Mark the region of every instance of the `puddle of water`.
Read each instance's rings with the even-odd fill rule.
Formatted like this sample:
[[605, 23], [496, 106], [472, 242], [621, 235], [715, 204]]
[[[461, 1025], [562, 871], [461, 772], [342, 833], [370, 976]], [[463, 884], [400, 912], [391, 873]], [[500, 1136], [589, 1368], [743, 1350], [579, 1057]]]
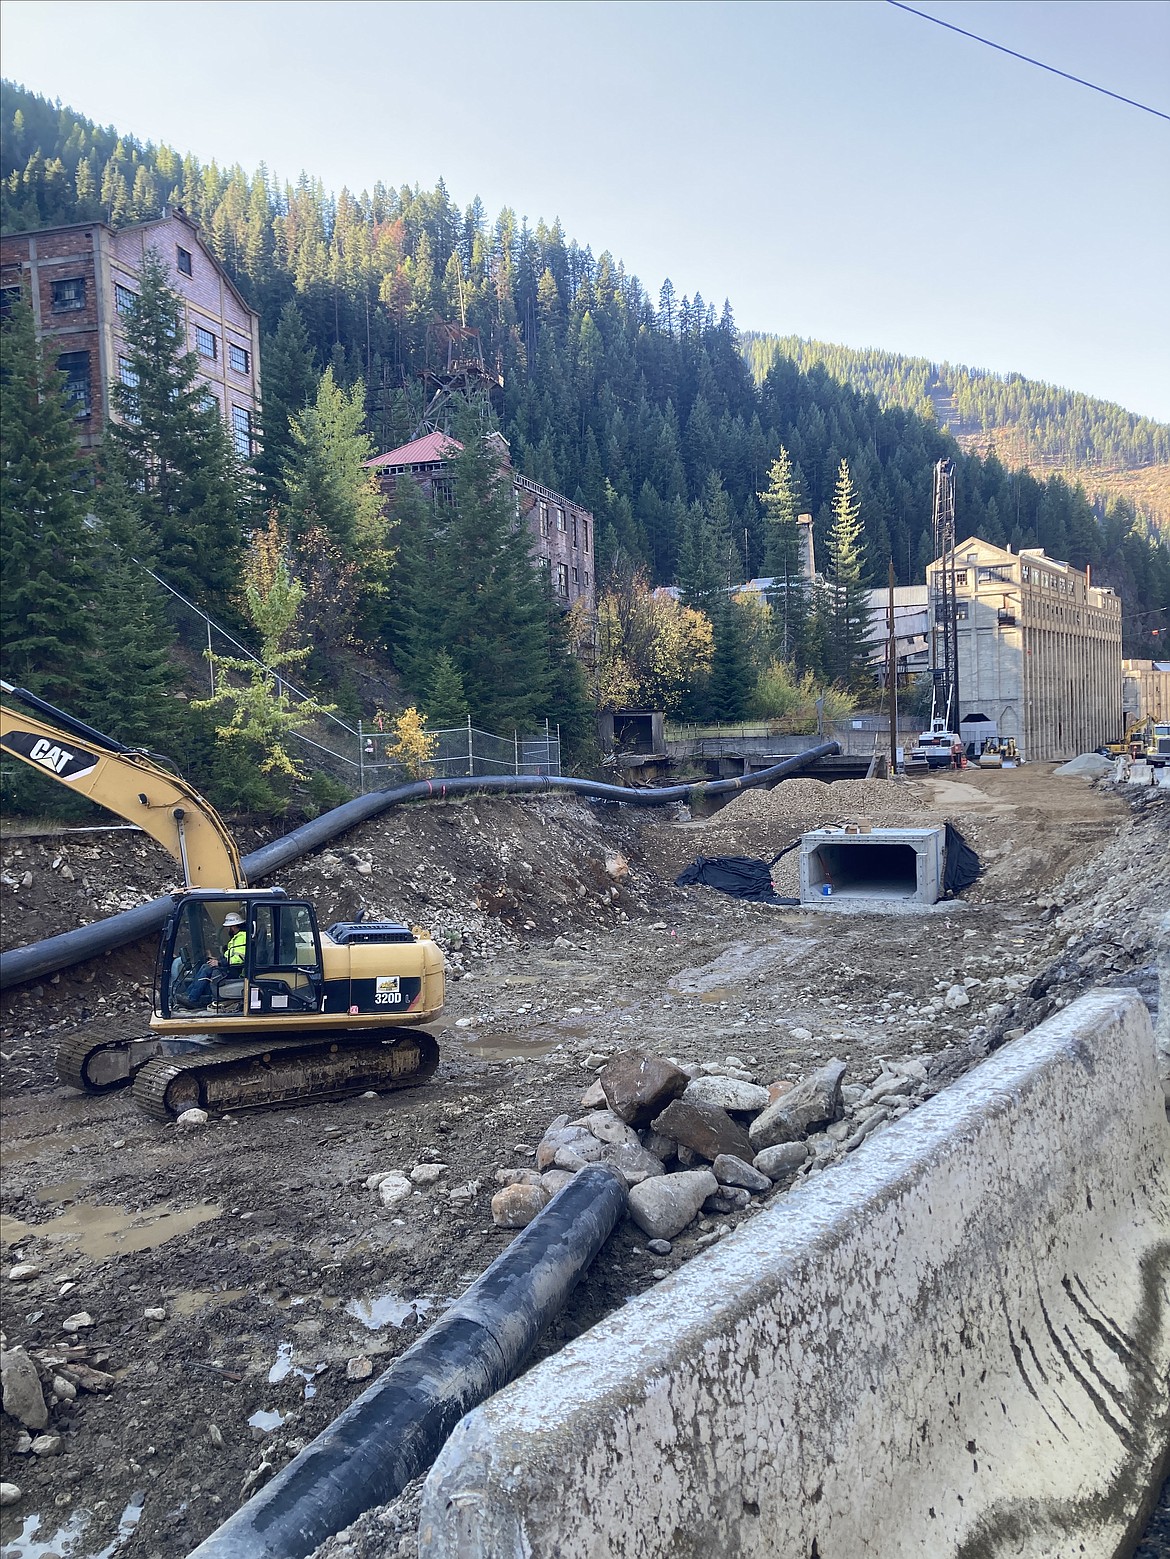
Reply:
[[510, 1058], [535, 1058], [548, 1054], [556, 1048], [560, 1040], [553, 1038], [542, 1038], [526, 1041], [514, 1035], [495, 1035], [487, 1034], [467, 1042], [467, 1049], [473, 1053], [485, 1058], [501, 1059]]
[[370, 1331], [378, 1331], [390, 1326], [400, 1328], [411, 1314], [421, 1317], [433, 1308], [435, 1301], [433, 1296], [408, 1301], [398, 1294], [389, 1292], [369, 1298], [350, 1300], [345, 1307], [345, 1312], [356, 1319]]
[[[35, 1513], [25, 1517], [19, 1535], [7, 1542], [3, 1549], [3, 1559], [84, 1559], [77, 1549], [85, 1526], [90, 1517], [88, 1512], [78, 1510], [71, 1515], [65, 1524], [50, 1536], [38, 1536], [42, 1529], [42, 1517]], [[144, 1509], [145, 1492], [135, 1492], [123, 1511], [114, 1538], [97, 1553], [89, 1555], [87, 1559], [111, 1559], [136, 1529]]]
[[247, 1420], [249, 1425], [265, 1433], [269, 1433], [281, 1427], [289, 1415], [276, 1410], [257, 1410]]
[[94, 1133], [91, 1125], [74, 1131], [53, 1132], [23, 1141], [4, 1145], [4, 1160], [7, 1167], [29, 1161], [48, 1154], [61, 1155], [74, 1146], [92, 1147]]
[[80, 1179], [73, 1179], [39, 1188], [34, 1194], [37, 1201], [48, 1204], [58, 1204], [76, 1201], [79, 1193], [85, 1188], [87, 1181]]
[[316, 1388], [313, 1382], [317, 1370], [309, 1370], [293, 1363], [293, 1345], [289, 1343], [281, 1343], [278, 1347], [277, 1358], [268, 1373], [267, 1379], [270, 1384], [277, 1384], [291, 1374], [300, 1378], [304, 1383], [304, 1400], [311, 1400], [316, 1394]]
[[176, 1209], [164, 1202], [139, 1211], [79, 1202], [43, 1224], [28, 1224], [16, 1218], [0, 1215], [0, 1244], [17, 1244], [31, 1239], [76, 1244], [81, 1255], [93, 1261], [101, 1261], [113, 1255], [153, 1249], [221, 1215], [222, 1207], [217, 1204], [198, 1204], [193, 1207]]
[[232, 1303], [246, 1294], [247, 1290], [184, 1291], [168, 1296], [166, 1302], [173, 1316], [178, 1317], [190, 1317], [205, 1306], [213, 1307]]

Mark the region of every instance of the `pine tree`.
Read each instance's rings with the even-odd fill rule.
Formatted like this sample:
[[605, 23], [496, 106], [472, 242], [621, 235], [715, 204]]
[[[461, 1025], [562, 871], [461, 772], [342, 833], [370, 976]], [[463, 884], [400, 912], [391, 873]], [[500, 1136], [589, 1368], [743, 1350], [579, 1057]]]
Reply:
[[826, 588], [829, 669], [833, 678], [846, 688], [855, 688], [869, 679], [866, 642], [869, 614], [867, 596], [863, 575], [863, 550], [860, 500], [857, 496], [846, 459], [842, 459], [839, 466], [833, 504], [833, 521], [828, 543], [829, 559]]
[[550, 671], [546, 633], [547, 587], [531, 560], [529, 533], [516, 523], [511, 485], [503, 478], [494, 454], [469, 427], [464, 448], [454, 460], [453, 503], [431, 582], [442, 616], [441, 643], [459, 668], [473, 718], [480, 727], [499, 732], [528, 728], [547, 708]]
[[764, 506], [765, 524], [765, 573], [776, 581], [772, 596], [776, 609], [778, 648], [783, 659], [803, 660], [805, 654], [811, 582], [804, 579], [800, 528], [797, 521], [796, 483], [788, 450], [782, 444], [769, 469], [768, 487], [759, 495]]
[[423, 702], [428, 724], [435, 729], [448, 729], [465, 724], [470, 711], [464, 692], [462, 677], [454, 661], [446, 651], [440, 651], [435, 658], [432, 671]]
[[283, 479], [285, 469], [292, 459], [294, 446], [290, 426], [291, 416], [304, 412], [313, 402], [318, 382], [313, 353], [303, 315], [295, 302], [290, 301], [284, 306], [276, 332], [264, 341], [262, 353], [263, 378], [262, 441], [255, 463], [258, 478], [267, 504], [285, 504], [289, 498]]
[[172, 654], [174, 635], [163, 606], [161, 589], [147, 570], [155, 567], [152, 539], [139, 512], [130, 474], [116, 450], [107, 448], [94, 498], [97, 584], [92, 610], [92, 652], [85, 665], [88, 686], [86, 717], [100, 729], [126, 743], [168, 753], [176, 718], [172, 696], [180, 680]]
[[0, 472], [0, 558], [4, 584], [0, 596], [0, 626], [6, 679], [66, 704], [76, 703], [93, 631], [86, 605], [92, 594], [92, 542], [85, 524], [85, 476], [78, 454], [73, 412], [63, 393], [61, 378], [49, 365], [36, 340], [31, 308], [24, 301], [13, 307], [2, 333], [4, 371], [0, 378], [0, 420], [5, 435]]
[[181, 301], [167, 283], [167, 273], [156, 252], [148, 250], [141, 267], [139, 293], [123, 320], [125, 339], [120, 377], [111, 385], [111, 404], [116, 418], [109, 430], [110, 443], [137, 488], [141, 516], [153, 538], [162, 574], [172, 585], [214, 615], [228, 615], [243, 557], [249, 488], [234, 453], [214, 396], [197, 379], [198, 356], [184, 346]]
[[361, 584], [350, 621], [344, 624], [343, 640], [353, 637], [371, 638], [380, 632], [391, 556], [383, 499], [376, 475], [363, 464], [372, 455], [372, 443], [364, 430], [364, 386], [359, 380], [349, 392], [338, 386], [332, 368], [327, 368], [318, 384], [314, 404], [290, 417], [292, 450], [282, 476], [289, 500], [284, 514], [288, 535], [299, 552], [306, 532], [318, 526], [330, 537], [344, 560], [356, 567]]

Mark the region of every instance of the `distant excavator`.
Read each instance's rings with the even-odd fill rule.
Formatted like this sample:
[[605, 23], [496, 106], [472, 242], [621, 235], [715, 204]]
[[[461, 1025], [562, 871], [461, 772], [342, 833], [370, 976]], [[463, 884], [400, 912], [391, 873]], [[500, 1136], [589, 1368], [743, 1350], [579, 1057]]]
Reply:
[[436, 1040], [420, 1027], [441, 1015], [445, 992], [443, 953], [426, 932], [395, 922], [346, 921], [319, 931], [314, 906], [277, 888], [248, 889], [235, 843], [215, 809], [157, 756], [120, 744], [27, 691], [2, 681], [0, 689], [38, 717], [0, 706], [0, 749], [141, 828], [163, 846], [182, 867], [185, 889], [175, 893], [156, 960], [151, 1038], [96, 1041], [81, 1034], [62, 1046], [57, 1061], [61, 1081], [95, 1094], [130, 1084], [136, 1104], [153, 1117], [168, 1121], [194, 1106], [222, 1113], [339, 1098], [425, 1083], [440, 1059]]

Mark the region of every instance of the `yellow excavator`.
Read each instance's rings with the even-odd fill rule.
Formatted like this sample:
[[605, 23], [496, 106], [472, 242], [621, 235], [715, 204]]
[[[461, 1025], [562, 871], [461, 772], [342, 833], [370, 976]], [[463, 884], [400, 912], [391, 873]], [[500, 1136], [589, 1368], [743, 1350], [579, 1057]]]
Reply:
[[0, 705], [0, 749], [141, 828], [163, 846], [182, 867], [185, 889], [175, 893], [156, 960], [151, 1038], [101, 1041], [79, 1034], [57, 1054], [61, 1081], [95, 1094], [131, 1083], [136, 1104], [157, 1119], [170, 1120], [193, 1106], [221, 1113], [344, 1097], [423, 1083], [434, 1073], [439, 1059], [436, 1040], [419, 1026], [438, 1019], [444, 1000], [444, 958], [427, 932], [391, 921], [345, 921], [320, 930], [312, 904], [274, 888], [247, 888], [235, 843], [215, 809], [156, 755], [126, 747], [20, 688], [0, 681], [2, 692], [35, 712], [35, 716]]

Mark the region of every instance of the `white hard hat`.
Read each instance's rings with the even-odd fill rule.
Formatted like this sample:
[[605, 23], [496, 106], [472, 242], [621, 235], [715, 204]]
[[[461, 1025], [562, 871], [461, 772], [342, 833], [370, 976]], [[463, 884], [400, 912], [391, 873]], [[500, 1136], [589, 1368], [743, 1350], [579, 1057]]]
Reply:
[[238, 913], [233, 911], [226, 915], [223, 923], [225, 927], [230, 926], [241, 926], [245, 924], [243, 916]]

